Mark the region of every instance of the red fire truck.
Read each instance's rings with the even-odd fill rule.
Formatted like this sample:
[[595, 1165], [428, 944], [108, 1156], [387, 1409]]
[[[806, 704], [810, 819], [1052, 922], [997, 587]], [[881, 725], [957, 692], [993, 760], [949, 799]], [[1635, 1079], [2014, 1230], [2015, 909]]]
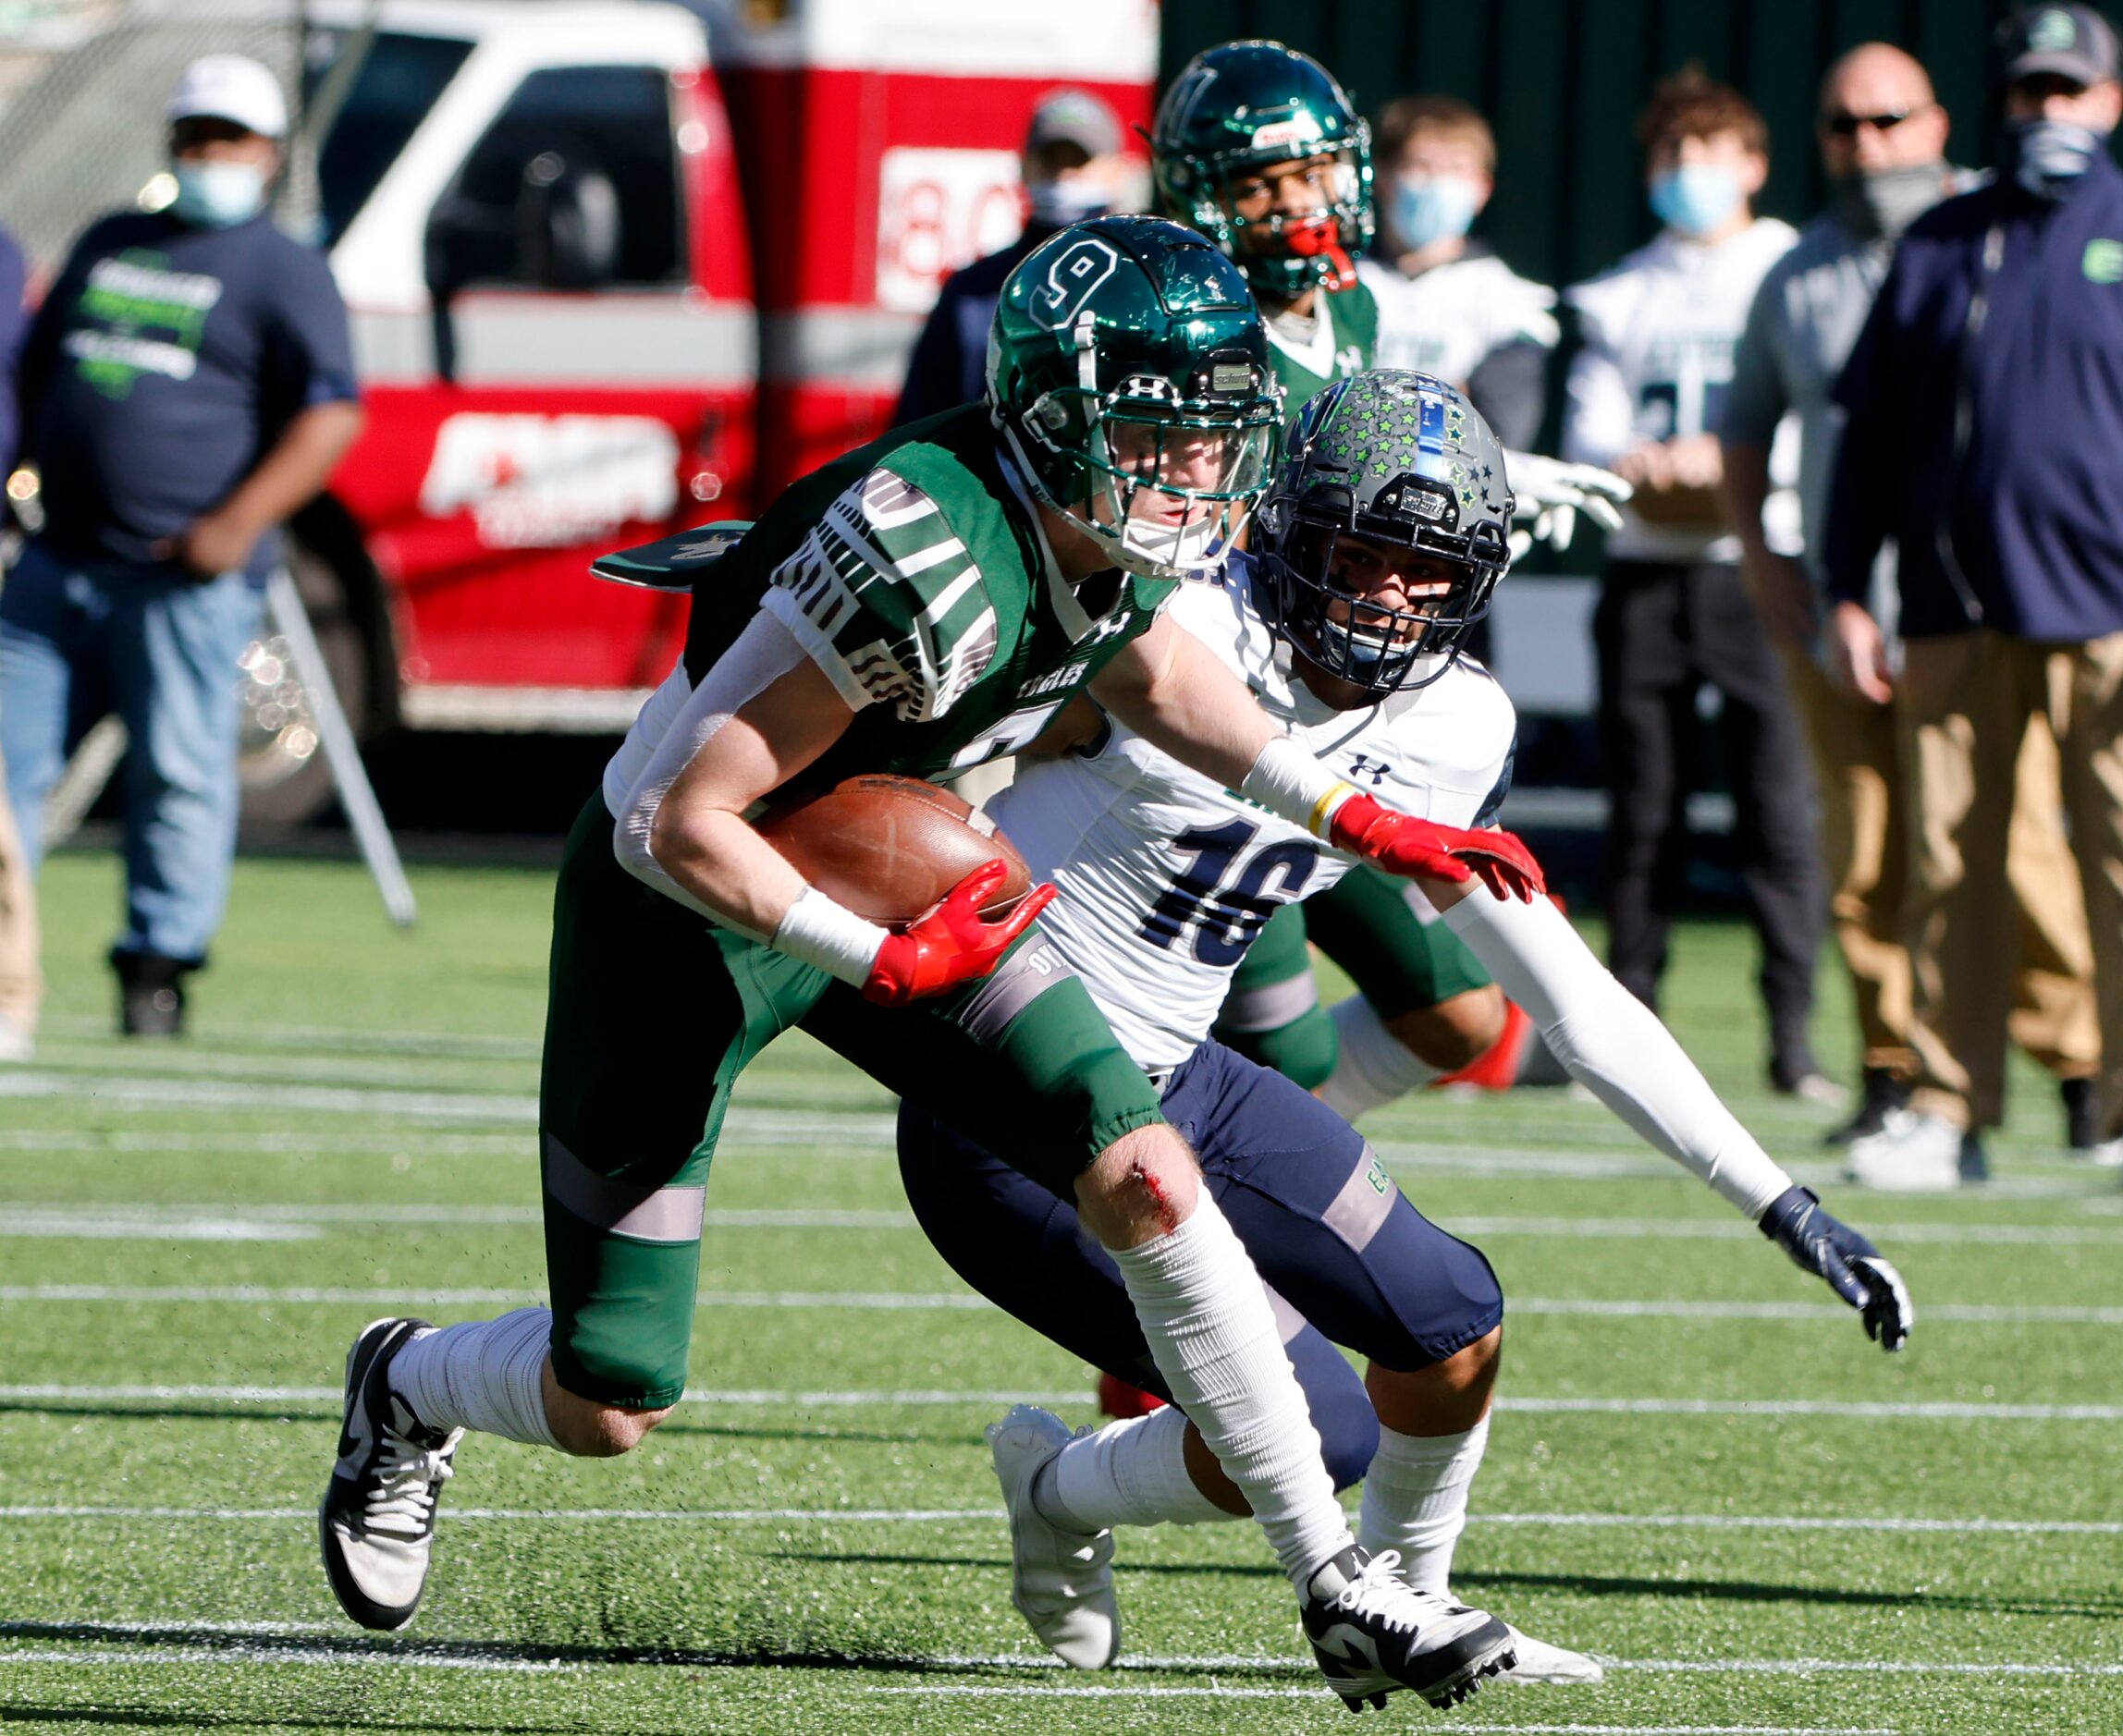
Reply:
[[[750, 516], [778, 485], [881, 429], [915, 333], [944, 272], [1012, 238], [1020, 224], [1017, 151], [1033, 104], [1062, 85], [1095, 90], [1130, 127], [1148, 121], [1157, 41], [1156, 0], [1075, 0], [1064, 8], [1002, 7], [979, 0], [307, 0], [303, 83], [318, 225], [350, 311], [369, 422], [324, 497], [297, 522], [297, 578], [357, 727], [594, 730], [620, 729], [677, 653], [684, 601], [586, 581], [590, 556], [697, 521]], [[254, 657], [252, 810], [298, 813], [327, 791], [301, 703], [268, 645]]]

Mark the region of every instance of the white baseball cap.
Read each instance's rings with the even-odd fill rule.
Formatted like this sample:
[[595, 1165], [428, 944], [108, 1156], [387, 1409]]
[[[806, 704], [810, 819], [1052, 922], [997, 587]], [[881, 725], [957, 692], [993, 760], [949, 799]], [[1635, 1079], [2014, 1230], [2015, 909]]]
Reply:
[[285, 136], [288, 128], [288, 107], [279, 81], [268, 68], [252, 58], [231, 54], [215, 54], [195, 59], [185, 68], [166, 107], [166, 118], [172, 123], [188, 118], [215, 118], [234, 122], [251, 132], [276, 140]]

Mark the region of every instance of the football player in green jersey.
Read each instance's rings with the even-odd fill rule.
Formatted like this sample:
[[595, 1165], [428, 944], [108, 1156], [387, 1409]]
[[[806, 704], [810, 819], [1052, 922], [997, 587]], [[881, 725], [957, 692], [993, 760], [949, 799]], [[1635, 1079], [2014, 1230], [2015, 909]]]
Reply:
[[[682, 664], [650, 701], [575, 827], [559, 876], [539, 1110], [550, 1306], [439, 1330], [402, 1318], [372, 1323], [349, 1352], [341, 1451], [319, 1514], [332, 1589], [356, 1621], [387, 1630], [411, 1620], [427, 1572], [437, 1495], [466, 1428], [592, 1457], [628, 1451], [670, 1412], [685, 1388], [706, 1172], [735, 1077], [773, 1035], [804, 1019], [864, 1070], [1068, 1196], [1122, 1270], [1160, 1366], [1257, 1516], [1318, 1629], [1344, 1636], [1323, 1664], [1340, 1692], [1453, 1698], [1510, 1662], [1510, 1630], [1481, 1612], [1422, 1602], [1352, 1539], [1261, 1283], [1147, 1081], [1033, 922], [1047, 888], [994, 922], [979, 913], [1002, 870], [990, 863], [902, 933], [871, 924], [805, 882], [746, 822], [755, 804], [873, 770], [939, 778], [1016, 749], [1080, 689], [1178, 758], [1394, 872], [1533, 886], [1540, 874], [1516, 840], [1407, 819], [1339, 781], [1285, 737], [1215, 656], [1158, 613], [1176, 581], [1211, 568], [1260, 493], [1280, 416], [1258, 317], [1235, 270], [1196, 235], [1156, 218], [1103, 218], [1062, 231], [1030, 253], [1005, 285], [991, 337], [988, 399], [903, 428], [796, 483], [700, 581]], [[1118, 1632], [1093, 1609], [1056, 1646], [1086, 1662], [1109, 1661]], [[1057, 1538], [1049, 1572], [1065, 1579], [1097, 1540]], [[902, 1009], [886, 1018], [832, 1020], [832, 1006], [853, 996]]]
[[[1261, 308], [1287, 418], [1334, 381], [1373, 365], [1378, 318], [1377, 303], [1352, 266], [1374, 235], [1368, 128], [1332, 74], [1308, 56], [1276, 42], [1255, 40], [1224, 43], [1194, 56], [1160, 101], [1151, 132], [1153, 176], [1161, 210], [1208, 234], [1240, 268]], [[1405, 886], [1359, 869], [1308, 904], [1279, 911], [1236, 972], [1217, 1034], [1227, 1045], [1308, 1086], [1350, 1118], [1442, 1075], [1506, 1071], [1525, 1028], [1467, 947]], [[1506, 462], [1528, 530], [1514, 539], [1569, 542], [1577, 511], [1618, 525], [1611, 502], [1628, 497], [1627, 484], [1603, 471], [1514, 452]], [[1307, 945], [1314, 941], [1350, 973], [1359, 992], [1331, 1010], [1320, 1007]]]

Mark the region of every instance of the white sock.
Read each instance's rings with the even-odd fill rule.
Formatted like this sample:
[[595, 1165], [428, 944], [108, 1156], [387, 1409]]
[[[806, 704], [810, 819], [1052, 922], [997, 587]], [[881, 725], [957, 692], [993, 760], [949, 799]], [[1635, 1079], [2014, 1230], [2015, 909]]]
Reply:
[[470, 1323], [420, 1333], [398, 1351], [389, 1364], [389, 1388], [430, 1427], [446, 1430], [464, 1427], [530, 1444], [558, 1448], [546, 1412], [541, 1375], [550, 1348], [553, 1316], [548, 1309], [527, 1306], [488, 1322]]
[[1315, 1094], [1347, 1121], [1414, 1091], [1441, 1076], [1441, 1070], [1417, 1057], [1388, 1028], [1366, 997], [1357, 994], [1339, 1002], [1329, 1011], [1338, 1034], [1339, 1049], [1335, 1069]]
[[1090, 1534], [1117, 1525], [1151, 1526], [1165, 1522], [1186, 1524], [1220, 1522], [1243, 1517], [1223, 1511], [1196, 1487], [1184, 1463], [1184, 1445], [1188, 1420], [1176, 1407], [1168, 1406], [1142, 1416], [1113, 1422], [1071, 1441], [1041, 1469], [1033, 1487], [1034, 1505], [1049, 1522], [1065, 1529]]
[[1293, 1583], [1302, 1592], [1315, 1570], [1353, 1542], [1324, 1463], [1323, 1451], [1258, 1271], [1206, 1188], [1190, 1216], [1174, 1230], [1132, 1250], [1111, 1251], [1160, 1373], [1178, 1404], [1194, 1421], [1227, 1475], [1242, 1491]]
[[1401, 1553], [1400, 1577], [1417, 1589], [1442, 1593], [1447, 1589], [1456, 1541], [1465, 1528], [1470, 1487], [1486, 1449], [1490, 1423], [1486, 1417], [1466, 1433], [1432, 1437], [1409, 1436], [1381, 1425], [1380, 1446], [1366, 1476], [1359, 1520], [1359, 1541], [1374, 1556], [1391, 1548]]

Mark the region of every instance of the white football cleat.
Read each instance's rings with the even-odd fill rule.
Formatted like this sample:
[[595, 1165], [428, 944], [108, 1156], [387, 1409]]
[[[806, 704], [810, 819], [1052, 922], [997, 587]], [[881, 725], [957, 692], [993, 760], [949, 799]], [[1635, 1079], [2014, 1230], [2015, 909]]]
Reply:
[[1845, 1175], [1850, 1180], [1880, 1191], [1917, 1192], [1951, 1192], [1968, 1182], [1987, 1179], [1987, 1163], [1979, 1139], [1941, 1116], [1897, 1110], [1888, 1116], [1882, 1131], [1853, 1142], [1847, 1150]]
[[463, 1430], [443, 1432], [423, 1424], [388, 1386], [387, 1366], [399, 1349], [429, 1326], [423, 1320], [387, 1318], [371, 1323], [355, 1339], [347, 1361], [345, 1410], [338, 1458], [319, 1510], [320, 1548], [332, 1588], [346, 1614], [365, 1628], [390, 1632], [407, 1625], [417, 1609], [427, 1575], [439, 1491], [452, 1473], [452, 1457]]
[[1495, 1679], [1500, 1681], [1534, 1682], [1559, 1685], [1591, 1685], [1604, 1681], [1604, 1669], [1594, 1657], [1529, 1637], [1514, 1626], [1511, 1631], [1517, 1661]]
[[1073, 1668], [1103, 1669], [1113, 1661], [1120, 1644], [1119, 1617], [1111, 1569], [1115, 1545], [1110, 1529], [1089, 1534], [1061, 1529], [1038, 1512], [1032, 1495], [1037, 1473], [1074, 1436], [1066, 1425], [1049, 1411], [1020, 1404], [985, 1431], [1008, 1511], [1012, 1545], [1012, 1602], [1047, 1647]]

